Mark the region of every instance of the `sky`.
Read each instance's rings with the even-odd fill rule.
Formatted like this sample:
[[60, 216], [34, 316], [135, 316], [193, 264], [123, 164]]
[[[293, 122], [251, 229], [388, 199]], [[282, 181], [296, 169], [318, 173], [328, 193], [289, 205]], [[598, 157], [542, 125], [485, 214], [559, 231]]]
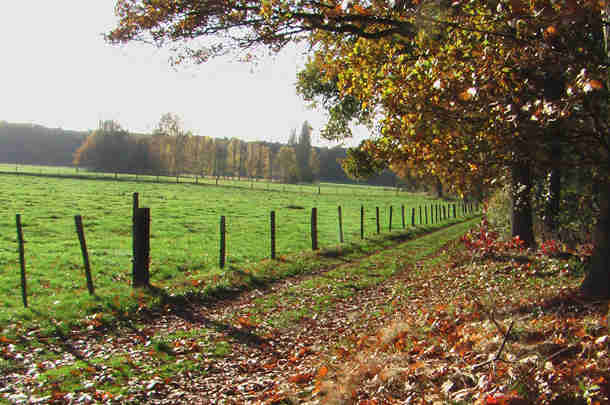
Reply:
[[78, 130], [95, 129], [99, 120], [116, 120], [129, 131], [145, 133], [153, 131], [163, 113], [171, 112], [180, 115], [184, 127], [198, 135], [217, 137], [235, 137], [245, 140], [260, 140], [286, 142], [292, 128], [299, 130], [306, 119], [314, 128], [313, 143], [320, 145], [334, 145], [320, 139], [318, 134], [325, 121], [323, 110], [311, 110], [295, 91], [296, 72], [305, 64], [305, 56], [293, 46], [274, 57], [262, 60], [256, 65], [236, 61], [237, 57], [216, 59], [202, 65], [174, 68], [170, 66], [168, 51], [139, 43], [117, 46], [108, 45], [101, 35], [113, 28], [116, 22], [113, 0], [26, 0], [12, 1], [2, 0], [0, 7], [0, 120], [17, 123], [33, 123], [55, 128]]

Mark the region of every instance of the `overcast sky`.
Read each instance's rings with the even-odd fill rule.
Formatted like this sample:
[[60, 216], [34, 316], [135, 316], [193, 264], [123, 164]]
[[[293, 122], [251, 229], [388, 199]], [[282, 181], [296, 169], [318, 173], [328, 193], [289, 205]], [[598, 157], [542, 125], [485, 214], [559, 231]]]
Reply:
[[113, 119], [129, 130], [135, 132], [150, 132], [165, 112], [177, 113], [183, 120], [184, 126], [199, 135], [218, 137], [236, 137], [247, 140], [286, 141], [292, 127], [299, 129], [306, 119], [314, 126], [314, 143], [325, 118], [323, 112], [310, 110], [295, 92], [296, 73], [306, 60], [294, 49], [283, 52], [275, 58], [261, 61], [258, 66], [238, 62], [231, 59], [215, 60], [199, 66], [174, 69], [168, 63], [168, 55], [165, 51], [141, 44], [131, 44], [123, 47], [111, 46], [104, 42], [102, 35], [115, 25], [114, 0], [22, 0], [16, 1], [0, 0], [0, 120], [80, 130], [95, 129], [99, 120]]

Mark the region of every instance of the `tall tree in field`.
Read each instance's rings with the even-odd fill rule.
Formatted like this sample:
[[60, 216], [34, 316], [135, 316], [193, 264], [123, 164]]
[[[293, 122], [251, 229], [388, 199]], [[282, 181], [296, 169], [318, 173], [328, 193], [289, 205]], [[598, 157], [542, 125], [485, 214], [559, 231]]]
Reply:
[[298, 141], [295, 147], [299, 180], [305, 182], [311, 182], [313, 177], [310, 165], [310, 157], [312, 148], [311, 145], [311, 135], [312, 127], [306, 120], [302, 126]]
[[[592, 295], [610, 295], [610, 164], [610, 149], [606, 79], [608, 63], [603, 33], [606, 17], [603, 3], [578, 0], [555, 2], [544, 0], [413, 2], [352, 0], [348, 2], [290, 1], [209, 1], [154, 2], [134, 0], [118, 0], [117, 5], [118, 25], [106, 38], [115, 43], [142, 40], [177, 49], [174, 60], [177, 64], [186, 58], [199, 62], [231, 50], [257, 50], [262, 44], [276, 51], [292, 40], [307, 38], [315, 55], [313, 60], [328, 77], [335, 81], [340, 96], [353, 96], [360, 108], [379, 120], [379, 135], [368, 152], [384, 156], [390, 165], [406, 158], [426, 174], [456, 180], [462, 175], [468, 180], [460, 183], [467, 187], [483, 166], [492, 165], [511, 169], [516, 200], [524, 201], [531, 174], [554, 166], [567, 165], [591, 169], [600, 185], [598, 195], [602, 212], [597, 225], [594, 254], [583, 290]], [[557, 160], [550, 153], [558, 143], [563, 153]], [[558, 133], [547, 130], [553, 125], [560, 125], [568, 130]]]
[[169, 143], [171, 151], [169, 167], [172, 169], [173, 174], [178, 175], [182, 174], [188, 166], [188, 159], [187, 150], [189, 142], [189, 138], [192, 134], [183, 129], [180, 117], [178, 115], [170, 113], [165, 113], [161, 118], [156, 129], [154, 130], [153, 134], [169, 137], [165, 139], [170, 142]]

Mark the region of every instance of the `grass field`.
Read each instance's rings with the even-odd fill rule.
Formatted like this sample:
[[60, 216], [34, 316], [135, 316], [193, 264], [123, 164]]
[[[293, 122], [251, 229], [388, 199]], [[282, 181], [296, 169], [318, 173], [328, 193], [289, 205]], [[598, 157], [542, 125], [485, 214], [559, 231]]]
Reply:
[[395, 187], [387, 187], [356, 184], [319, 183], [313, 184], [285, 184], [263, 180], [251, 181], [245, 178], [239, 179], [227, 177], [204, 177], [192, 175], [176, 176], [168, 176], [141, 175], [121, 173], [109, 173], [90, 171], [73, 167], [57, 166], [23, 165], [0, 163], [0, 174], [30, 174], [46, 176], [92, 179], [110, 179], [122, 181], [131, 181], [160, 183], [203, 184], [271, 191], [292, 192], [315, 194], [321, 193], [326, 194], [349, 195], [361, 194], [372, 195], [385, 195], [398, 192]]
[[225, 272], [218, 269], [219, 217], [227, 216], [227, 262], [230, 270], [244, 270], [269, 255], [269, 212], [275, 209], [277, 217], [277, 255], [284, 255], [310, 249], [310, 213], [312, 207], [318, 207], [319, 239], [322, 248], [338, 245], [337, 206], [342, 205], [345, 237], [346, 243], [360, 241], [360, 205], [365, 207], [365, 233], [367, 237], [375, 233], [375, 207], [380, 207], [382, 232], [388, 233], [389, 207], [394, 206], [394, 230], [402, 229], [400, 208], [403, 204], [407, 209], [435, 202], [426, 196], [391, 192], [371, 187], [336, 187], [342, 190], [354, 189], [352, 193], [314, 193], [311, 186], [290, 187], [284, 192], [255, 188], [126, 181], [107, 181], [0, 174], [0, 203], [3, 208], [0, 223], [0, 323], [34, 315], [21, 309], [20, 285], [15, 224], [15, 214], [22, 214], [27, 271], [29, 300], [34, 311], [43, 309], [48, 312], [88, 313], [86, 306], [93, 305], [87, 296], [80, 250], [74, 224], [74, 215], [82, 214], [97, 295], [102, 298], [115, 297], [117, 304], [131, 293], [131, 230], [132, 192], [140, 193], [140, 206], [151, 207], [151, 281], [158, 286], [195, 278], [201, 274], [222, 276]]

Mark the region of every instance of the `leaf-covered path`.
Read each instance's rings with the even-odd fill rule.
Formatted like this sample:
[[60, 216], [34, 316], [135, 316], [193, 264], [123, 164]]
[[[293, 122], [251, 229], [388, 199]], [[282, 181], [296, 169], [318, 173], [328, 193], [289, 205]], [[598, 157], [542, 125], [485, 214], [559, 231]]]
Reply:
[[[138, 317], [125, 318], [112, 330], [92, 316], [87, 329], [72, 330], [59, 339], [40, 336], [35, 329], [15, 341], [0, 335], [0, 349], [6, 362], [0, 379], [0, 393], [7, 403], [285, 404], [439, 404], [446, 403], [507, 404], [605, 404], [610, 395], [608, 301], [586, 301], [576, 290], [582, 276], [575, 253], [568, 260], [518, 249], [489, 239], [485, 229], [469, 234], [464, 243], [457, 241], [475, 222], [457, 224], [373, 254], [304, 276], [293, 277], [210, 304], [169, 304], [155, 312], [143, 307]], [[483, 255], [466, 251], [480, 248]]]
[[[236, 298], [207, 305], [166, 306], [163, 310], [154, 313], [143, 311], [138, 321], [126, 319], [114, 330], [105, 330], [93, 316], [88, 330], [73, 331], [61, 339], [44, 342], [33, 352], [19, 352], [19, 343], [5, 339], [2, 349], [6, 355], [22, 365], [1, 377], [3, 397], [12, 403], [55, 402], [59, 403], [120, 402], [173, 403], [271, 403], [294, 393], [311, 394], [314, 378], [325, 373], [322, 360], [345, 348], [364, 332], [378, 328], [392, 316], [393, 305], [413, 292], [404, 289], [401, 280], [420, 261], [440, 253], [438, 247], [460, 236], [473, 224], [465, 223], [446, 228], [351, 262], [312, 275], [296, 277], [277, 282], [264, 290], [249, 291]], [[36, 331], [31, 331], [32, 338], [36, 339]]]

